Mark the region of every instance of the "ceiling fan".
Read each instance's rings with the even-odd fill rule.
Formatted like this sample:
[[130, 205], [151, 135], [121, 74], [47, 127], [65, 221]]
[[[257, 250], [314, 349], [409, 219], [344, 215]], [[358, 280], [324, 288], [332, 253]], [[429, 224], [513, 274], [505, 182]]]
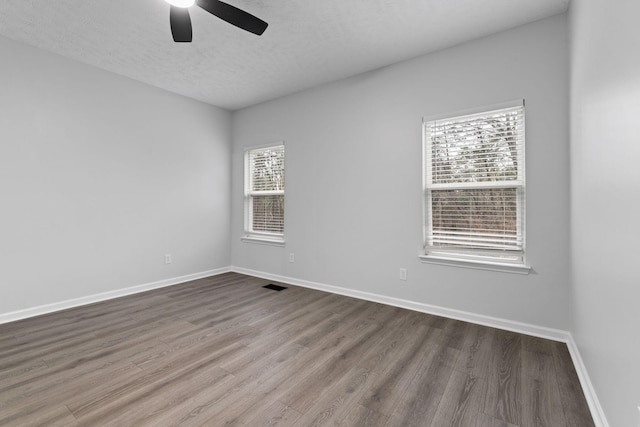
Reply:
[[173, 38], [175, 42], [192, 42], [192, 26], [188, 8], [197, 3], [198, 6], [221, 19], [235, 26], [260, 36], [268, 26], [266, 22], [246, 12], [231, 5], [218, 0], [165, 0], [171, 5], [170, 14], [170, 23]]

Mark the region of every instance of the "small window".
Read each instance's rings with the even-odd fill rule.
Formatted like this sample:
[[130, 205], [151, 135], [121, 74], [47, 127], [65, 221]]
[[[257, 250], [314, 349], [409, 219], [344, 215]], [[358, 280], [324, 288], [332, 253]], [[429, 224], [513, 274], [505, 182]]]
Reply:
[[484, 112], [434, 120], [424, 120], [423, 125], [424, 163], [424, 257], [492, 264], [524, 264], [525, 244], [525, 114], [524, 105], [521, 100], [517, 105]]
[[284, 160], [284, 144], [258, 148], [245, 151], [245, 238], [277, 243], [284, 241], [284, 199], [285, 195]]

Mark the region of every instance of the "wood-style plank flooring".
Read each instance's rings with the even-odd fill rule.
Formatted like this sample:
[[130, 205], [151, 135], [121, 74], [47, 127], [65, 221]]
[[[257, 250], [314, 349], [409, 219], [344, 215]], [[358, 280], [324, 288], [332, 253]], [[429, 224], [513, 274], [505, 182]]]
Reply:
[[594, 426], [566, 345], [560, 343], [294, 286], [280, 292], [261, 288], [267, 281], [229, 272], [222, 275], [7, 324], [0, 325], [0, 426], [217, 426], [228, 425], [265, 426], [461, 426], [465, 427]]

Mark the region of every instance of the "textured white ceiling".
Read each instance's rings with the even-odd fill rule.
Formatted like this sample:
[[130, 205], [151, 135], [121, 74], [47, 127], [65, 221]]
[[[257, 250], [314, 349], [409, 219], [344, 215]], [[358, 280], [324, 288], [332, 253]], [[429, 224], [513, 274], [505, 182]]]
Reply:
[[568, 8], [569, 0], [225, 0], [230, 4], [245, 10], [268, 22], [269, 26], [262, 36], [253, 35], [230, 25], [195, 6], [190, 9], [193, 27], [193, 44], [177, 44], [172, 41], [169, 24], [169, 5], [163, 0], [0, 0], [0, 35], [177, 93], [225, 108], [233, 110], [299, 91], [316, 85], [363, 72], [476, 38], [564, 12]]

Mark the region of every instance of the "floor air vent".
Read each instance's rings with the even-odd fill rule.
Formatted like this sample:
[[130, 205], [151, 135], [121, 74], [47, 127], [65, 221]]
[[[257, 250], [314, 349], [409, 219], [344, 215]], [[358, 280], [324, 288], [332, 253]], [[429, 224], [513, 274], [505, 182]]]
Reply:
[[271, 284], [269, 284], [262, 287], [264, 288], [277, 291], [281, 291], [288, 288], [282, 286]]

